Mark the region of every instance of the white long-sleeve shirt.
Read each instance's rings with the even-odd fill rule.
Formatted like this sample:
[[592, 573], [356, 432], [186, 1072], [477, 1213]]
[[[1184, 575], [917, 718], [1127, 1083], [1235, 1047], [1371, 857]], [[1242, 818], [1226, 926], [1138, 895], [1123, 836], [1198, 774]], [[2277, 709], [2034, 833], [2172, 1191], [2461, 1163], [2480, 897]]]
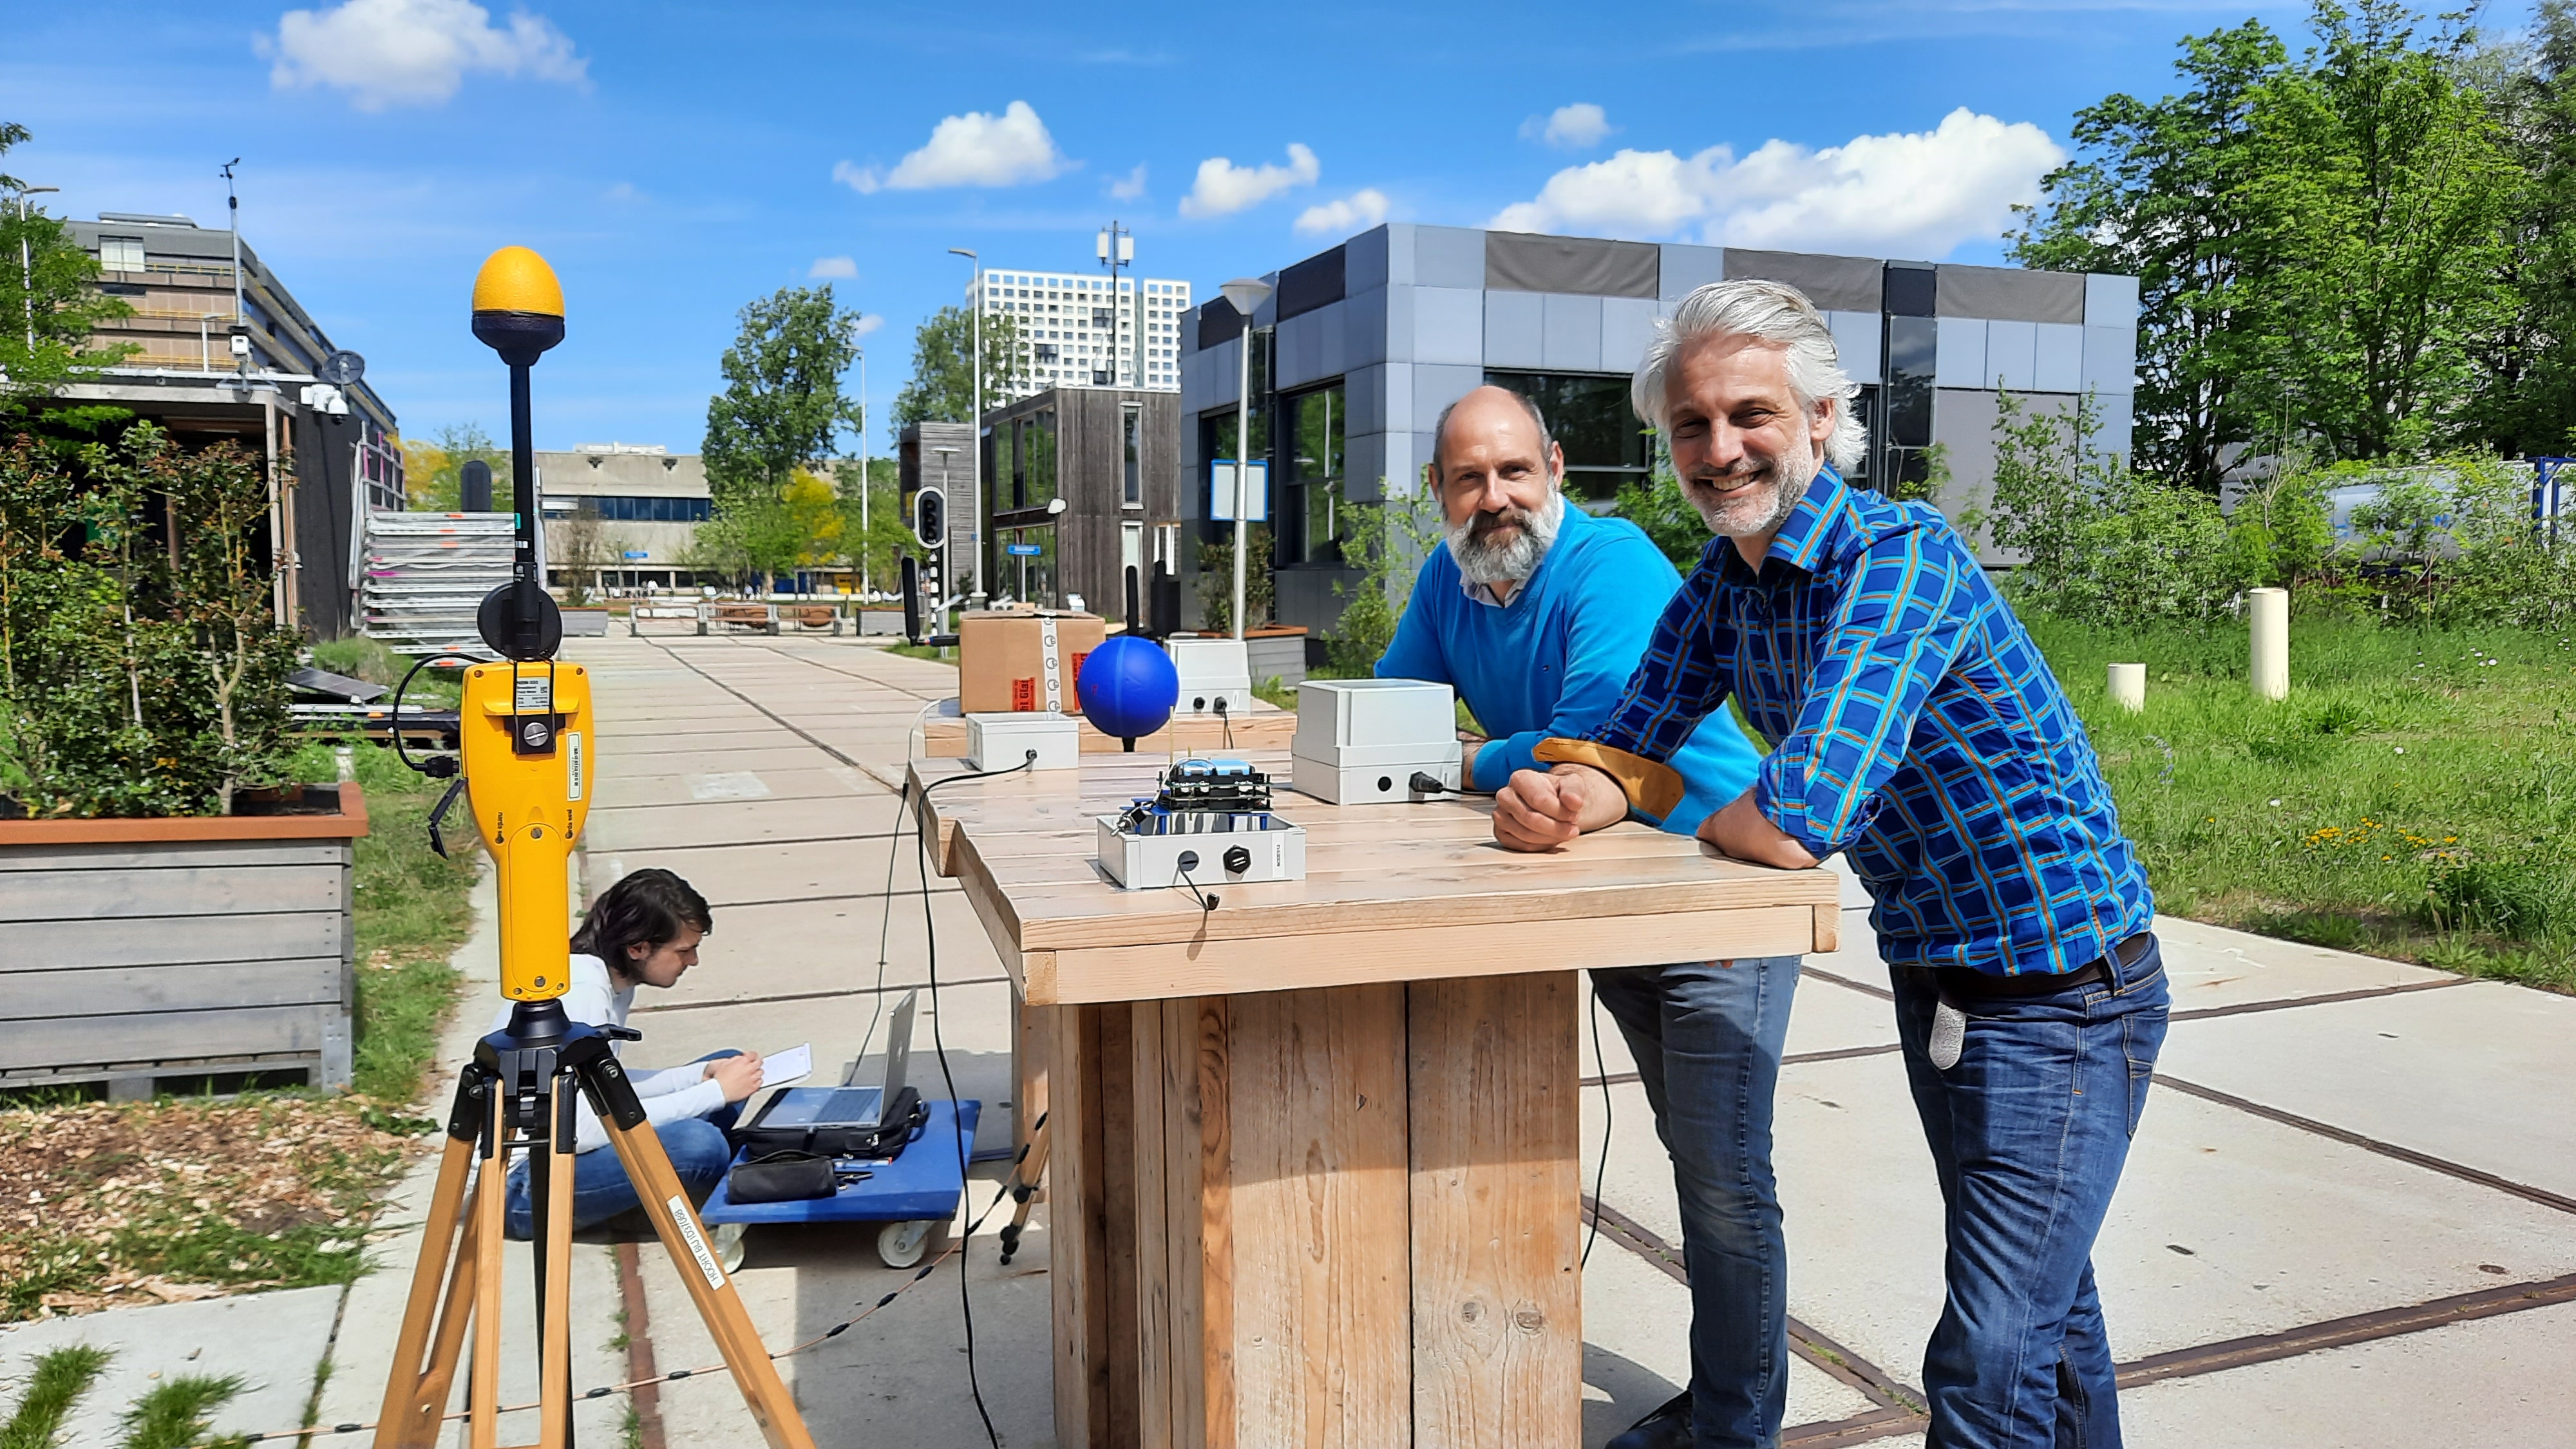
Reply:
[[[648, 1121], [657, 1129], [671, 1122], [708, 1116], [726, 1105], [722, 1085], [707, 1076], [708, 1063], [693, 1064], [648, 1072], [628, 1071], [628, 1077], [646, 1110]], [[615, 989], [605, 963], [594, 955], [576, 954], [571, 957], [571, 978], [560, 1004], [570, 1020], [595, 1026], [624, 1025], [631, 1009], [634, 986]], [[610, 1145], [605, 1128], [584, 1097], [577, 1106], [576, 1152], [585, 1153]], [[508, 1026], [512, 1008], [506, 1002], [495, 1018], [493, 1030]], [[611, 1051], [622, 1056], [623, 1040], [611, 1042]]]

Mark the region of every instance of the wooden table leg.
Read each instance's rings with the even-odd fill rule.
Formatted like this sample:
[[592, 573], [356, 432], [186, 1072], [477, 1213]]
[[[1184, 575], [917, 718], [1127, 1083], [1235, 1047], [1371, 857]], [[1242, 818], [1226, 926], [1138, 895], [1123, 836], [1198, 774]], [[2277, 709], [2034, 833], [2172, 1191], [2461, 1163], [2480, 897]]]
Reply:
[[[1052, 1157], [1060, 1444], [1226, 1449], [1321, 1445], [1553, 1449], [1580, 1440], [1581, 1362], [1574, 978], [1553, 974], [1061, 1009], [1052, 1121], [1073, 1124]], [[1069, 1232], [1076, 1200], [1087, 1232]]]

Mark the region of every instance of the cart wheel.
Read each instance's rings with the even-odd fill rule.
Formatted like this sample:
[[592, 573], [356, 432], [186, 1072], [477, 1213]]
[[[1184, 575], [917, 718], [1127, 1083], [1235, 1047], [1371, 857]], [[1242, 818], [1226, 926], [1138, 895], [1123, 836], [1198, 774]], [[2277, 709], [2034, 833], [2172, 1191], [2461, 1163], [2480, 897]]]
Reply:
[[746, 1225], [739, 1223], [723, 1223], [715, 1226], [713, 1234], [713, 1249], [723, 1268], [729, 1275], [738, 1271], [746, 1258]]
[[882, 1229], [877, 1240], [877, 1254], [888, 1268], [905, 1269], [917, 1266], [924, 1257], [936, 1223], [931, 1220], [910, 1220], [886, 1223]]

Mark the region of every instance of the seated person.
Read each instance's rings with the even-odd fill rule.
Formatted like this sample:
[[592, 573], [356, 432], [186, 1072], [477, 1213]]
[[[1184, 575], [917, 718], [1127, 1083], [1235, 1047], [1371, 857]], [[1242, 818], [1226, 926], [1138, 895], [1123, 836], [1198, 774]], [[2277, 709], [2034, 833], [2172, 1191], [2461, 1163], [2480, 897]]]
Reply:
[[[570, 984], [561, 1004], [570, 1020], [595, 1026], [624, 1025], [638, 985], [669, 989], [696, 963], [699, 943], [711, 929], [711, 911], [703, 897], [672, 871], [649, 867], [621, 878], [596, 900], [572, 940]], [[759, 1056], [727, 1049], [682, 1067], [627, 1073], [673, 1167], [694, 1201], [703, 1201], [723, 1176], [733, 1154], [730, 1131], [744, 1100], [761, 1085], [763, 1070]], [[638, 1207], [639, 1198], [600, 1121], [585, 1099], [578, 1104], [572, 1214], [575, 1229], [591, 1227]], [[508, 1174], [505, 1233], [514, 1240], [528, 1240], [533, 1226], [525, 1157]], [[506, 1027], [511, 1010], [505, 1003], [493, 1026]]]

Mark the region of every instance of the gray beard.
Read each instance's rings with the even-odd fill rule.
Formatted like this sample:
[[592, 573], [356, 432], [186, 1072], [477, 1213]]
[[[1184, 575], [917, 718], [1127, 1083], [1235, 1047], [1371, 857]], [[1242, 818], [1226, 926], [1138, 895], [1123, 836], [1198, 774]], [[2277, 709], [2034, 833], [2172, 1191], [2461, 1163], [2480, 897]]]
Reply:
[[[1446, 544], [1466, 583], [1481, 586], [1521, 583], [1531, 577], [1552, 546], [1560, 530], [1565, 504], [1561, 491], [1552, 491], [1546, 506], [1536, 511], [1513, 509], [1501, 514], [1479, 513], [1446, 531]], [[1508, 542], [1494, 543], [1475, 536], [1478, 525], [1488, 519], [1517, 523], [1520, 529]]]
[[1802, 457], [1780, 459], [1772, 466], [1781, 482], [1766, 512], [1758, 518], [1748, 516], [1748, 508], [1759, 499], [1738, 497], [1721, 502], [1706, 498], [1690, 486], [1683, 487], [1683, 497], [1699, 513], [1713, 534], [1724, 537], [1758, 537], [1775, 532], [1789, 518], [1823, 464], [1820, 450], [1810, 447]]

